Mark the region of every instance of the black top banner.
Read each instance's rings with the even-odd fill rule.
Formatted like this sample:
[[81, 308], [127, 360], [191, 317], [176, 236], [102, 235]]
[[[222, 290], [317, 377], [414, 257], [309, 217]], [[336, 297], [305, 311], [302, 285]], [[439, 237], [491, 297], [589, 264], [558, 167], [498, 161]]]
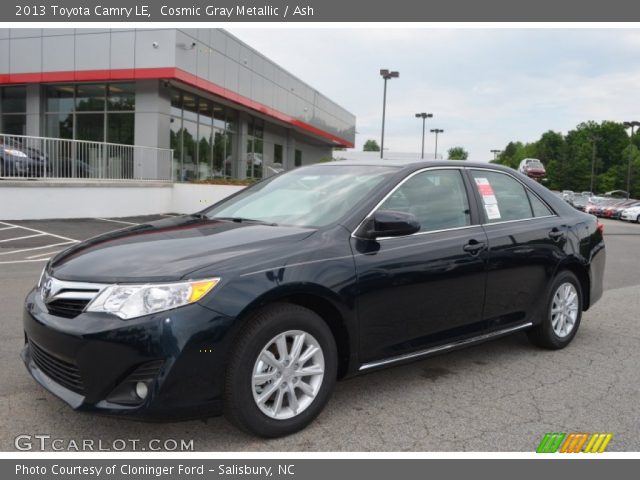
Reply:
[[626, 0], [610, 0], [606, 2], [591, 0], [537, 0], [533, 1], [495, 0], [454, 0], [440, 1], [392, 0], [347, 1], [341, 0], [260, 0], [256, 1], [248, 0], [123, 0], [56, 0], [45, 2], [37, 0], [8, 0], [0, 3], [0, 22], [185, 22], [424, 22], [632, 22], [640, 20], [640, 4]]

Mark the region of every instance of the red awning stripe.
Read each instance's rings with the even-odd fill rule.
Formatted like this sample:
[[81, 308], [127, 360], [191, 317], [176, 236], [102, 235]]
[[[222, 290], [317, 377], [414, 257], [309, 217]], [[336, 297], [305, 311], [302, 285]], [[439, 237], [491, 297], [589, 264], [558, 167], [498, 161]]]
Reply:
[[181, 69], [172, 67], [164, 67], [162, 68], [148, 68], [50, 72], [0, 74], [0, 84], [19, 84], [65, 82], [126, 80], [161, 79], [176, 80], [210, 93], [275, 119], [329, 141], [340, 147], [351, 148], [355, 145], [346, 140], [270, 107], [250, 99], [230, 90], [196, 76]]

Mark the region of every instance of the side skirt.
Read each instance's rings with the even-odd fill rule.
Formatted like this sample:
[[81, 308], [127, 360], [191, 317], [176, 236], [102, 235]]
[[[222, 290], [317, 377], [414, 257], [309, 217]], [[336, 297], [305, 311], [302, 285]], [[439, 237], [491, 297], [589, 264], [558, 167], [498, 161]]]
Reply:
[[359, 371], [363, 371], [392, 364], [411, 360], [426, 356], [432, 355], [454, 349], [479, 343], [522, 330], [529, 328], [533, 326], [532, 321], [519, 325], [472, 337], [454, 342], [433, 347], [423, 350], [393, 357], [363, 364], [359, 367]]

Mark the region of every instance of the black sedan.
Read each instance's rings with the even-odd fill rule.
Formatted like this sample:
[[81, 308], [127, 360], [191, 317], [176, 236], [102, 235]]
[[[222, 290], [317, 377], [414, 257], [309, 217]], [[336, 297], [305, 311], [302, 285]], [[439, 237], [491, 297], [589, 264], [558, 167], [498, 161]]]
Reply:
[[602, 229], [595, 217], [577, 211], [538, 183], [510, 169], [493, 165], [462, 162], [405, 163], [388, 160], [369, 162], [334, 162], [299, 168], [267, 179], [195, 214], [137, 226], [93, 238], [60, 253], [47, 264], [37, 287], [27, 296], [24, 317], [25, 345], [22, 356], [29, 371], [40, 384], [78, 410], [160, 420], [224, 414], [239, 427], [262, 436], [282, 436], [303, 428], [320, 413], [338, 379], [448, 351], [523, 330], [535, 344], [552, 350], [566, 347], [577, 333], [582, 313], [601, 297], [605, 253]]

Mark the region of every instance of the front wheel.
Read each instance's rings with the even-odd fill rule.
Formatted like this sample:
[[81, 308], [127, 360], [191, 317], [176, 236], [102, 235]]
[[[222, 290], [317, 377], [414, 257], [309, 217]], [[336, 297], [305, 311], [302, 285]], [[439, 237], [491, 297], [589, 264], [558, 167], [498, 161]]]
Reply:
[[580, 283], [574, 274], [569, 271], [561, 271], [554, 280], [549, 294], [541, 323], [527, 332], [529, 338], [534, 344], [547, 349], [560, 349], [565, 347], [572, 341], [578, 330], [582, 314], [582, 291]]
[[313, 312], [298, 305], [276, 304], [262, 310], [249, 321], [234, 349], [227, 369], [225, 395], [225, 414], [232, 423], [244, 430], [265, 437], [279, 437], [293, 433], [305, 427], [320, 413], [327, 401], [335, 383], [337, 371], [337, 348], [331, 331], [323, 319]]

